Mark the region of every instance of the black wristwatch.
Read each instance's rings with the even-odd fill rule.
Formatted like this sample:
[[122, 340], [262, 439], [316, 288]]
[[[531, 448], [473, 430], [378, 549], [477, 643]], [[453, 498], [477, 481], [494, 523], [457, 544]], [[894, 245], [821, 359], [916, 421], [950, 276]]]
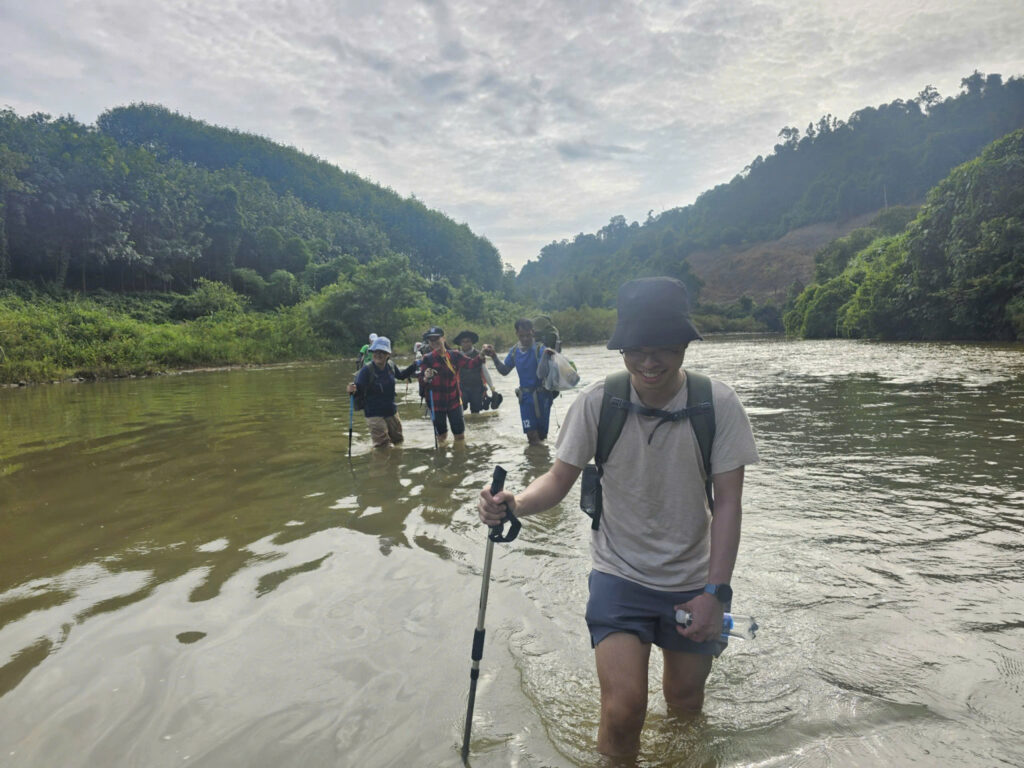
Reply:
[[728, 584], [709, 584], [705, 584], [704, 592], [715, 596], [723, 606], [731, 602], [733, 594], [732, 587]]

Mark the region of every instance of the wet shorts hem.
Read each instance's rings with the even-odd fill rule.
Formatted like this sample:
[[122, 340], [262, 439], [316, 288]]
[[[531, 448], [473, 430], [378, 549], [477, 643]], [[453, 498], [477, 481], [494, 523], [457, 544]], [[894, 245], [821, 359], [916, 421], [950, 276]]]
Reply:
[[642, 643], [655, 645], [667, 650], [705, 655], [719, 656], [727, 645], [727, 641], [696, 642], [682, 636], [676, 630], [674, 606], [688, 601], [701, 594], [703, 590], [677, 592], [653, 590], [620, 577], [598, 571], [592, 569], [589, 579], [590, 594], [585, 615], [593, 648], [609, 635], [619, 631], [634, 634]]

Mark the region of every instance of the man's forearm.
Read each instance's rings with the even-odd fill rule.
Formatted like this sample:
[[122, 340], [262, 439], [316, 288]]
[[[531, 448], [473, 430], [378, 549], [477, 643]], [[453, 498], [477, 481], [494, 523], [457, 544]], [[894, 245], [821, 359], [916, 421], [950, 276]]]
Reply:
[[504, 376], [511, 372], [514, 368], [514, 364], [506, 367], [503, 362], [499, 360], [496, 354], [492, 354], [492, 360], [497, 371], [503, 376]]
[[567, 494], [574, 484], [580, 473], [581, 469], [556, 459], [550, 470], [536, 479], [524, 490], [515, 496], [515, 506], [514, 513], [518, 516], [528, 516], [551, 508], [558, 504]]
[[710, 553], [708, 577], [708, 583], [730, 583], [738, 552], [741, 534], [743, 467], [736, 470], [713, 477], [715, 504], [710, 533]]

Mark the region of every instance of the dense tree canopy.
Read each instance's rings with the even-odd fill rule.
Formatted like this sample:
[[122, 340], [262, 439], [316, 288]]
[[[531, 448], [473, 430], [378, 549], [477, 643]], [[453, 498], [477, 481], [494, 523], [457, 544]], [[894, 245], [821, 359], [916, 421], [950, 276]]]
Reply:
[[235, 270], [251, 270], [268, 282], [288, 282], [277, 272], [288, 272], [298, 284], [320, 287], [328, 273], [336, 277], [389, 252], [407, 253], [413, 270], [430, 281], [443, 279], [458, 287], [466, 282], [486, 290], [498, 289], [504, 279], [499, 254], [489, 242], [437, 212], [319, 160], [261, 138], [208, 125], [148, 104], [114, 109], [101, 116], [93, 128], [68, 117], [20, 116], [9, 110], [0, 111], [0, 278], [29, 280], [62, 288], [123, 290], [191, 290], [199, 278], [236, 283]]
[[803, 291], [785, 317], [787, 332], [807, 337], [853, 336], [898, 339], [1024, 339], [1024, 128], [992, 144], [979, 157], [956, 168], [930, 192], [925, 207], [906, 229], [897, 235], [878, 230], [859, 232], [819, 253], [819, 282]]

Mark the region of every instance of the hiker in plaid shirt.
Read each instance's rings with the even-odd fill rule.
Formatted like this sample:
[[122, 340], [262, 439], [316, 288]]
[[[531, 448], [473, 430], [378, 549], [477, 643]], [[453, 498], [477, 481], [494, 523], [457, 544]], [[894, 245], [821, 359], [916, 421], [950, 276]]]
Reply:
[[483, 365], [485, 358], [481, 355], [470, 357], [457, 350], [447, 350], [444, 341], [444, 332], [439, 326], [429, 328], [425, 335], [431, 351], [423, 356], [421, 363], [423, 379], [427, 386], [433, 412], [434, 426], [439, 445], [447, 440], [449, 421], [455, 442], [464, 440], [465, 425], [458, 371], [462, 369], [473, 369]]

